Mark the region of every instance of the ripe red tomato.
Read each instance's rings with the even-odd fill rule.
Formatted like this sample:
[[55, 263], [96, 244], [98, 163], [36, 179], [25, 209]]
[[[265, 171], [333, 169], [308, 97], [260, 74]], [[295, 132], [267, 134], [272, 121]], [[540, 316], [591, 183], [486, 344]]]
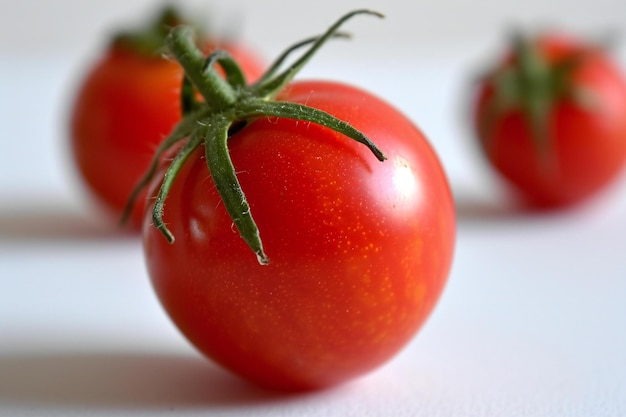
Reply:
[[601, 190], [618, 175], [626, 162], [626, 83], [620, 71], [603, 50], [575, 39], [554, 34], [544, 34], [524, 45], [526, 58], [522, 57], [519, 48], [511, 50], [501, 62], [492, 76], [485, 78], [479, 88], [475, 104], [475, 124], [483, 151], [493, 166], [535, 207], [544, 208], [567, 206], [584, 200]]
[[[380, 163], [365, 146], [329, 129], [312, 123], [272, 117], [258, 118], [228, 139], [230, 155], [254, 216], [271, 263], [262, 267], [236, 230], [208, 172], [202, 145], [195, 151], [180, 171], [168, 196], [163, 217], [177, 241], [170, 245], [147, 217], [144, 226], [144, 241], [148, 270], [157, 294], [175, 324], [198, 349], [221, 365], [260, 385], [287, 390], [312, 389], [336, 384], [363, 374], [385, 363], [404, 346], [424, 323], [442, 293], [451, 264], [455, 237], [455, 215], [450, 189], [440, 162], [421, 132], [407, 118], [385, 102], [360, 89], [332, 82], [301, 81], [290, 84], [276, 99], [318, 108], [348, 122], [371, 138], [389, 159]], [[150, 192], [155, 194], [163, 177], [157, 175]]]
[[[156, 147], [181, 118], [180, 93], [183, 71], [177, 61], [164, 59], [160, 54], [148, 54], [124, 45], [112, 44], [90, 70], [80, 85], [71, 111], [70, 130], [71, 150], [81, 178], [95, 197], [107, 207], [119, 218], [133, 189], [150, 164]], [[253, 81], [262, 74], [261, 60], [241, 44], [207, 42], [204, 49], [208, 54], [218, 46], [233, 55], [239, 62], [248, 78]], [[144, 209], [143, 198], [139, 198], [129, 220], [130, 225], [139, 230], [143, 217]]]

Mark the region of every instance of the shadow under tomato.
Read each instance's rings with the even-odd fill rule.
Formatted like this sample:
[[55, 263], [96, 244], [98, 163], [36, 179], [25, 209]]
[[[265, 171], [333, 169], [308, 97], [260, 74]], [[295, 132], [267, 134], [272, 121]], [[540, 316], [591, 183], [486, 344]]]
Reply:
[[505, 193], [491, 196], [474, 194], [467, 192], [455, 194], [455, 205], [458, 224], [470, 226], [474, 225], [481, 226], [508, 223], [547, 222], [551, 223], [558, 222], [575, 222], [585, 220], [608, 218], [621, 218], [626, 203], [626, 199], [616, 190], [605, 190], [587, 200], [568, 206], [544, 207], [533, 206], [522, 199]]
[[63, 239], [70, 240], [114, 238], [132, 238], [137, 236], [138, 232], [119, 226], [112, 220], [68, 208], [55, 208], [37, 207], [30, 205], [21, 206], [17, 205], [10, 207], [0, 207], [0, 239], [13, 240], [56, 240]]
[[455, 193], [455, 207], [458, 221], [462, 224], [467, 223], [474, 223], [500, 221], [523, 218], [534, 215], [522, 202], [515, 200], [509, 196], [499, 198], [483, 195], [465, 193]]
[[159, 409], [168, 408], [185, 409], [227, 407], [256, 404], [281, 398], [281, 394], [260, 389], [225, 372], [201, 357], [159, 354], [121, 353], [91, 353], [0, 356], [0, 404], [54, 407], [86, 407], [100, 409], [118, 408], [131, 409]]

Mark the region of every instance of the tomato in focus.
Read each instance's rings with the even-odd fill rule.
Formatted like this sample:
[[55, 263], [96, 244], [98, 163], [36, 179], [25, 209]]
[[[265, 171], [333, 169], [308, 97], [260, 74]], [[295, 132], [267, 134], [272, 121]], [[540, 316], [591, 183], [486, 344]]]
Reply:
[[[148, 167], [158, 145], [181, 118], [180, 94], [183, 72], [178, 62], [164, 58], [161, 54], [148, 54], [130, 47], [113, 43], [99, 60], [95, 62], [79, 86], [71, 111], [70, 128], [70, 143], [73, 159], [83, 182], [93, 195], [119, 219], [133, 189]], [[252, 81], [257, 79], [263, 71], [262, 61], [242, 44], [206, 42], [204, 49], [207, 53], [218, 47], [231, 53], [240, 63], [244, 72]], [[139, 198], [128, 222], [132, 228], [139, 230], [145, 209], [144, 198]]]
[[[536, 78], [528, 72], [514, 82], [513, 89], [518, 94], [526, 94], [529, 88], [545, 82], [548, 87], [554, 82], [554, 89], [536, 90], [552, 101], [544, 104], [543, 108], [535, 108], [535, 114], [545, 118], [539, 132], [531, 126], [533, 114], [513, 100], [503, 100], [498, 112], [493, 112], [497, 86], [493, 78], [486, 77], [477, 91], [474, 116], [475, 125], [482, 150], [493, 167], [520, 192], [531, 205], [537, 208], [558, 208], [584, 201], [604, 188], [622, 172], [626, 159], [626, 82], [618, 67], [603, 50], [570, 37], [553, 34], [545, 34], [533, 40], [531, 46], [538, 54], [539, 64], [534, 61]], [[519, 54], [514, 49], [499, 63], [499, 70], [524, 67]]]
[[[363, 145], [327, 128], [312, 123], [272, 117], [257, 118], [228, 139], [230, 156], [259, 228], [270, 262], [262, 267], [234, 227], [207, 169], [202, 146], [196, 150], [179, 172], [165, 204], [164, 219], [177, 241], [170, 245], [146, 216], [143, 232], [147, 267], [156, 293], [173, 322], [200, 351], [234, 373], [263, 386], [285, 390], [306, 390], [334, 385], [369, 372], [389, 360], [409, 342], [430, 315], [444, 288], [453, 257], [455, 234], [455, 213], [449, 185], [437, 156], [418, 128], [389, 104], [360, 89], [335, 82], [303, 81], [291, 83], [276, 99], [305, 105], [326, 111], [367, 134], [385, 153], [388, 160], [380, 163]], [[157, 176], [149, 193], [154, 196], [163, 176]]]

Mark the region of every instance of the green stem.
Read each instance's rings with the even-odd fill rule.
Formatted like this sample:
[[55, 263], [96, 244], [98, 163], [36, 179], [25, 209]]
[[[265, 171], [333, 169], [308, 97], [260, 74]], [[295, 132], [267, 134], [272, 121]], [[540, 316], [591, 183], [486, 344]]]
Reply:
[[182, 81], [180, 98], [181, 112], [183, 117], [195, 111], [199, 108], [200, 104], [196, 97], [196, 91], [187, 76], [183, 76], [183, 81]]
[[204, 73], [214, 72], [213, 67], [217, 62], [223, 68], [226, 75], [226, 82], [236, 91], [246, 86], [246, 78], [241, 68], [229, 53], [223, 50], [217, 50], [210, 55], [206, 60], [204, 66]]
[[186, 26], [180, 26], [173, 29], [167, 39], [167, 45], [171, 52], [179, 62], [184, 69], [186, 75], [203, 97], [206, 103], [218, 111], [231, 105], [237, 101], [237, 95], [235, 90], [228, 83], [225, 79], [221, 77], [213, 67], [209, 67], [205, 72], [205, 58], [194, 42], [193, 30]]
[[324, 44], [330, 38], [336, 33], [340, 26], [353, 17], [360, 14], [366, 14], [375, 16], [381, 18], [385, 16], [381, 13], [366, 9], [359, 9], [351, 12], [343, 16], [338, 20], [321, 36], [313, 43], [307, 52], [281, 74], [270, 80], [258, 88], [259, 94], [267, 99], [273, 99], [295, 76]]

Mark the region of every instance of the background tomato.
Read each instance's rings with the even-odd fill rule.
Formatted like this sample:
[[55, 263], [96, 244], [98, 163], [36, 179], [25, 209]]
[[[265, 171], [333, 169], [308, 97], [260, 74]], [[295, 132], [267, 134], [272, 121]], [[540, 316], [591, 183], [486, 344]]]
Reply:
[[[553, 34], [547, 34], [534, 39], [528, 46], [531, 50], [530, 62], [523, 63], [518, 50], [513, 50], [502, 60], [493, 76], [485, 78], [478, 91], [475, 107], [475, 124], [482, 148], [490, 163], [536, 207], [556, 207], [568, 205], [584, 200], [606, 186], [622, 169], [626, 159], [626, 83], [618, 68], [602, 50], [575, 39]], [[509, 70], [508, 81], [500, 76]], [[498, 82], [505, 87], [498, 92]], [[535, 102], [535, 109], [527, 107]], [[538, 129], [532, 123], [542, 124]]]
[[[327, 128], [312, 123], [276, 118], [258, 118], [228, 140], [231, 157], [261, 234], [271, 264], [262, 266], [234, 227], [208, 172], [201, 145], [178, 175], [166, 202], [164, 219], [177, 241], [170, 245], [147, 217], [143, 228], [147, 268], [159, 298], [176, 325], [198, 349], [233, 372], [265, 386], [290, 390], [314, 388], [336, 384], [369, 371], [387, 361], [414, 336], [434, 307], [444, 287], [452, 259], [455, 233], [454, 209], [449, 186], [438, 159], [422, 134], [410, 121], [386, 103], [361, 90], [334, 82], [294, 82], [276, 98], [325, 110], [365, 133], [384, 151], [389, 160], [380, 163], [365, 146]], [[159, 186], [158, 179], [152, 183], [152, 194]]]
[[[93, 195], [119, 217], [133, 189], [150, 164], [156, 147], [181, 118], [180, 93], [183, 71], [176, 61], [162, 58], [164, 43], [159, 43], [157, 49], [148, 51], [119, 42], [111, 45], [89, 71], [80, 85], [71, 111], [70, 130], [71, 148], [75, 162], [81, 177]], [[218, 47], [227, 51], [237, 59], [249, 80], [256, 80], [263, 71], [261, 60], [242, 44], [204, 39], [202, 48], [207, 54]], [[143, 198], [139, 198], [128, 223], [139, 229], [143, 217], [144, 207]]]

